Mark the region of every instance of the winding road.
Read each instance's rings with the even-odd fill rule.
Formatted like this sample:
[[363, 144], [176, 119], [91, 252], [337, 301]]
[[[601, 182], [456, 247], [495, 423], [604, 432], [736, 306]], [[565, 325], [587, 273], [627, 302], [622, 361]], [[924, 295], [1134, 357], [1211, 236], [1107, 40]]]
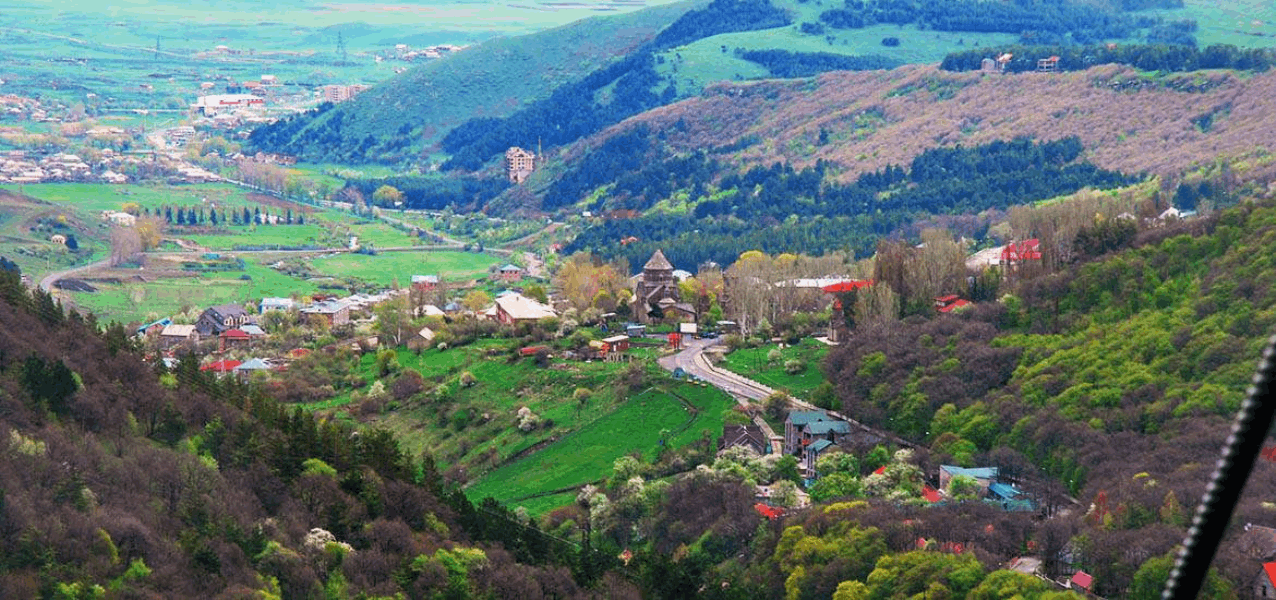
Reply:
[[[721, 389], [732, 396], [742, 407], [752, 407], [754, 401], [763, 400], [777, 390], [730, 371], [714, 367], [704, 355], [705, 349], [715, 344], [717, 339], [690, 339], [685, 341], [684, 349], [678, 353], [661, 357], [657, 360], [665, 370], [673, 371], [680, 368], [685, 372]], [[914, 444], [893, 434], [872, 428], [836, 411], [825, 410], [790, 395], [790, 406], [800, 410], [822, 410], [834, 418], [848, 422], [854, 427], [892, 441], [900, 446], [912, 448]], [[755, 416], [753, 422], [761, 427], [772, 443], [773, 451], [782, 452], [783, 435], [777, 435], [760, 416]]]

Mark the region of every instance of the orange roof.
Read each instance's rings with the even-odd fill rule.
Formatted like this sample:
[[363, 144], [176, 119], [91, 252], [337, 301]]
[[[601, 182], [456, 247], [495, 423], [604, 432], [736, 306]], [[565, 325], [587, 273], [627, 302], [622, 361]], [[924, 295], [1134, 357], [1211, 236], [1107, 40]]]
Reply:
[[938, 491], [928, 485], [923, 485], [922, 492], [922, 497], [931, 503], [935, 503], [940, 502], [942, 498]]

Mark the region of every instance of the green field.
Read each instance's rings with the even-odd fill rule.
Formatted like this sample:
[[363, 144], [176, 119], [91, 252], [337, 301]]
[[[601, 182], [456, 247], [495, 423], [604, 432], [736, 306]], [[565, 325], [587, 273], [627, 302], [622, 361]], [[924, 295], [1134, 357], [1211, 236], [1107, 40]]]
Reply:
[[[438, 44], [469, 45], [495, 37], [528, 34], [595, 15], [633, 11], [661, 0], [639, 3], [592, 1], [566, 4], [495, 1], [467, 3], [431, 0], [409, 0], [392, 5], [327, 3], [314, 0], [289, 0], [273, 3], [265, 14], [260, 3], [237, 0], [196, 4], [173, 2], [51, 4], [37, 0], [8, 1], [0, 15], [0, 46], [6, 50], [0, 61], [8, 92], [49, 100], [85, 104], [90, 114], [140, 107], [183, 111], [199, 92], [202, 81], [255, 81], [263, 74], [273, 74], [287, 85], [278, 93], [306, 97], [311, 86], [333, 83], [374, 83], [393, 77], [397, 70], [419, 65], [422, 61], [376, 60], [378, 54], [393, 57], [396, 44], [406, 44], [415, 49]], [[218, 52], [216, 46], [227, 46], [230, 51]]]
[[438, 274], [448, 280], [456, 281], [485, 276], [489, 267], [501, 263], [502, 259], [490, 254], [456, 251], [415, 251], [411, 252], [381, 252], [375, 255], [349, 254], [336, 254], [313, 259], [309, 262], [318, 272], [335, 277], [354, 277], [379, 285], [388, 287], [397, 282], [402, 287], [409, 285], [412, 275]]
[[[103, 322], [119, 321], [124, 323], [147, 320], [149, 316], [162, 317], [215, 304], [255, 302], [264, 297], [286, 297], [296, 294], [310, 294], [317, 290], [315, 284], [286, 276], [262, 265], [248, 262], [243, 272], [234, 272], [196, 275], [189, 277], [167, 277], [149, 282], [92, 283], [99, 291], [92, 293], [68, 293], [76, 305], [92, 311]], [[143, 269], [137, 272], [144, 277], [146, 273]]]
[[599, 481], [610, 474], [615, 459], [628, 454], [640, 453], [645, 461], [652, 461], [659, 451], [661, 430], [671, 432], [665, 443], [671, 448], [681, 447], [699, 438], [707, 430], [716, 438], [722, 430], [722, 414], [733, 405], [729, 397], [715, 389], [685, 384], [673, 387], [668, 391], [649, 390], [626, 400], [612, 412], [586, 424], [526, 458], [503, 466], [487, 474], [466, 491], [474, 501], [489, 496], [511, 506], [524, 506], [535, 514], [566, 504], [574, 494], [560, 493], [544, 497], [539, 494]]
[[[512, 350], [522, 345], [517, 339], [487, 339], [445, 350], [397, 351], [400, 368], [418, 371], [429, 385], [443, 387], [401, 402], [390, 402], [381, 413], [360, 419], [366, 424], [392, 431], [409, 454], [431, 453], [444, 469], [457, 469], [476, 482], [471, 495], [475, 498], [490, 494], [505, 502], [606, 478], [616, 457], [636, 452], [648, 461], [655, 460], [663, 431], [668, 448], [679, 448], [698, 440], [706, 430], [713, 436], [720, 434], [724, 415], [735, 403], [715, 388], [671, 381], [655, 364], [654, 353], [644, 348], [632, 351], [646, 378], [644, 391], [632, 393], [619, 380], [628, 363], [556, 361], [548, 368], [538, 367], [534, 360], [513, 358]], [[361, 413], [348, 392], [306, 407], [343, 417]], [[571, 494], [564, 492], [519, 503], [540, 514], [569, 501]], [[369, 384], [378, 379], [373, 355], [362, 358], [355, 372]], [[518, 429], [518, 410], [525, 406], [538, 416], [539, 423], [528, 431]], [[572, 395], [580, 387], [593, 392], [582, 405]], [[462, 374], [469, 372], [477, 382], [468, 388], [460, 384]], [[396, 375], [381, 378], [382, 385], [392, 386]]]
[[[939, 63], [946, 54], [976, 46], [992, 46], [1015, 43], [1019, 37], [1011, 34], [933, 31], [892, 25], [880, 25], [852, 30], [827, 29], [824, 35], [802, 34], [798, 27], [802, 21], [817, 22], [819, 13], [826, 7], [805, 3], [795, 3], [790, 7], [803, 15], [795, 20], [793, 26], [767, 30], [724, 34], [703, 39], [663, 53], [664, 62], [656, 68], [662, 76], [676, 76], [678, 89], [693, 93], [716, 81], [766, 78], [769, 72], [764, 67], [735, 56], [734, 49], [749, 50], [782, 49], [792, 52], [818, 52], [848, 55], [880, 55], [911, 63]], [[880, 45], [884, 37], [896, 37], [901, 41], [898, 47], [890, 48]]]
[[[724, 361], [719, 366], [759, 382], [774, 389], [786, 391], [792, 395], [809, 400], [811, 392], [825, 381], [821, 368], [822, 362], [831, 347], [810, 338], [804, 338], [800, 344], [780, 349], [781, 359], [774, 361], [767, 360], [770, 351], [777, 348], [773, 343], [756, 348], [744, 348], [727, 354]], [[803, 371], [795, 375], [786, 374], [783, 363], [792, 359], [802, 360], [807, 365]]]

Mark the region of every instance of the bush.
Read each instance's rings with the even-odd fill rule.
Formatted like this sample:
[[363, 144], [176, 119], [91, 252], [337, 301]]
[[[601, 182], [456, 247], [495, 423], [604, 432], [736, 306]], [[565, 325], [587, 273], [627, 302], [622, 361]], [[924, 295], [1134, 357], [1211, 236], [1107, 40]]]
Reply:
[[897, 47], [901, 44], [899, 38], [895, 37], [886, 37], [881, 40], [881, 45], [888, 47]]
[[805, 371], [807, 366], [805, 362], [799, 359], [791, 359], [784, 362], [784, 371], [789, 375], [797, 375]]

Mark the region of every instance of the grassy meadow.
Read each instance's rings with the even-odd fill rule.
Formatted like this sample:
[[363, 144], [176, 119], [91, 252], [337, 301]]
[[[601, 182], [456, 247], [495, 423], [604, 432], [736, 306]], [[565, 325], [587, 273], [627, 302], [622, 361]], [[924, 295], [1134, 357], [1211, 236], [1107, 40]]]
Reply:
[[[811, 392], [825, 381], [821, 367], [824, 357], [828, 354], [830, 347], [812, 338], [804, 338], [801, 343], [779, 349], [780, 358], [774, 361], [768, 360], [769, 353], [778, 348], [774, 343], [754, 348], [744, 348], [725, 355], [723, 362], [718, 366], [752, 379], [776, 390], [783, 390], [797, 397], [809, 400]], [[787, 361], [796, 359], [803, 362], [806, 368], [794, 375], [787, 374], [784, 367]]]
[[[657, 457], [663, 434], [665, 447], [675, 449], [690, 444], [707, 432], [714, 437], [720, 433], [725, 413], [735, 404], [728, 396], [713, 388], [672, 381], [655, 363], [652, 350], [634, 349], [634, 359], [644, 372], [645, 387], [633, 393], [619, 381], [628, 364], [603, 362], [555, 362], [543, 369], [530, 359], [513, 359], [512, 350], [520, 345], [517, 340], [489, 339], [445, 350], [398, 351], [397, 360], [401, 368], [414, 370], [441, 388], [401, 403], [390, 401], [383, 412], [358, 419], [393, 432], [409, 453], [431, 452], [444, 468], [456, 469], [475, 482], [469, 494], [476, 499], [490, 495], [540, 514], [569, 502], [573, 494], [552, 492], [601, 479], [609, 475], [616, 457], [639, 453], [647, 462]], [[309, 407], [345, 419], [363, 412], [349, 392]], [[389, 389], [396, 376], [378, 377], [374, 356], [361, 357], [356, 373], [370, 383], [379, 379]], [[518, 410], [525, 407], [535, 413], [537, 425], [524, 432], [518, 426]], [[592, 392], [582, 404], [574, 395], [578, 388]], [[465, 372], [477, 382], [468, 388], [460, 383]]]
[[467, 490], [473, 500], [491, 496], [510, 506], [523, 506], [535, 514], [569, 503], [574, 494], [551, 494], [542, 498], [542, 494], [601, 480], [610, 474], [615, 458], [638, 453], [648, 463], [656, 458], [662, 446], [661, 433], [668, 432], [663, 444], [673, 450], [697, 440], [706, 430], [714, 437], [720, 434], [723, 422], [722, 414], [734, 404], [729, 397], [715, 389], [683, 384], [667, 389], [650, 389], [625, 400], [612, 411], [582, 426], [527, 457], [507, 464], [486, 474]]

